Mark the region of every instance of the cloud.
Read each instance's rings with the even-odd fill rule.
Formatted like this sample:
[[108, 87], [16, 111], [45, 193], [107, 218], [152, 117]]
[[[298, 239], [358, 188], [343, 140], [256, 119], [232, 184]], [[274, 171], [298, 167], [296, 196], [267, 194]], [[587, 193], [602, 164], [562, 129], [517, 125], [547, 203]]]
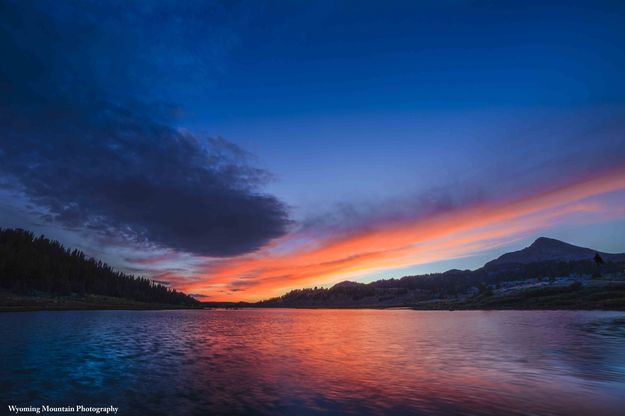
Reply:
[[286, 232], [288, 225], [287, 209], [278, 199], [260, 190], [270, 177], [266, 171], [254, 167], [251, 156], [235, 145], [221, 138], [202, 138], [175, 128], [166, 105], [162, 105], [157, 93], [143, 89], [139, 80], [143, 72], [152, 81], [158, 65], [138, 47], [139, 41], [131, 24], [144, 9], [119, 15], [111, 14], [109, 26], [97, 25], [98, 3], [85, 3], [85, 10], [74, 10], [65, 4], [54, 10], [37, 9], [40, 5], [8, 2], [4, 5], [0, 20], [0, 173], [15, 189], [24, 193], [37, 208], [44, 219], [70, 228], [89, 229], [111, 238], [143, 243], [205, 256], [232, 256], [253, 251]]

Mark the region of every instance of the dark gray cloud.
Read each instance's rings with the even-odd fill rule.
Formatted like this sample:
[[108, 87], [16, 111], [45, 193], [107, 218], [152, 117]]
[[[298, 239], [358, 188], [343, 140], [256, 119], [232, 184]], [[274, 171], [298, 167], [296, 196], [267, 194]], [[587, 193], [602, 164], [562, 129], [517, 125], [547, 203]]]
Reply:
[[136, 16], [114, 14], [99, 17], [113, 22], [100, 27], [96, 16], [100, 9], [87, 2], [83, 12], [59, 5], [55, 10], [41, 10], [36, 3], [2, 1], [0, 15], [0, 175], [14, 187], [25, 193], [46, 220], [74, 228], [87, 229], [106, 235], [207, 256], [232, 256], [252, 251], [285, 232], [288, 222], [285, 206], [275, 197], [261, 193], [260, 188], [269, 178], [268, 173], [253, 166], [246, 152], [221, 138], [201, 138], [175, 128], [168, 115], [170, 106], [158, 104], [158, 93], [141, 95], [142, 87], [134, 82], [144, 70], [147, 79], [155, 73], [145, 57], [128, 25]]

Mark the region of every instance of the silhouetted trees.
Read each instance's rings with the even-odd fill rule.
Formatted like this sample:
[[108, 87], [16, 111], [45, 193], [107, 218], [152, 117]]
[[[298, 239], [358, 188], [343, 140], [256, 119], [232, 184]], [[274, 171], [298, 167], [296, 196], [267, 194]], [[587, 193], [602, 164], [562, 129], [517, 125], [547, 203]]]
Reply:
[[[476, 270], [451, 270], [446, 272], [412, 276], [405, 276], [399, 279], [394, 278], [376, 281], [366, 284], [351, 282], [342, 282], [330, 288], [298, 289], [279, 297], [259, 302], [258, 306], [278, 307], [343, 306], [374, 305], [409, 305], [420, 300], [443, 299], [454, 298], [459, 295], [473, 293], [487, 297], [492, 296], [494, 287], [501, 286], [507, 282], [534, 279], [548, 279], [553, 283], [555, 278], [576, 275], [592, 276], [596, 273], [597, 267], [594, 260], [581, 260], [577, 261], [547, 261], [524, 264], [510, 264], [486, 266]], [[623, 263], [607, 262], [601, 266], [604, 272], [609, 273], [622, 272]]]
[[596, 253], [593, 259], [597, 267], [597, 269], [595, 273], [593, 273], [593, 278], [597, 278], [601, 277], [601, 267], [604, 263], [604, 262], [603, 258], [598, 254], [600, 253]]
[[8, 291], [21, 294], [35, 294], [39, 292], [59, 295], [80, 294], [90, 294], [123, 298], [144, 302], [184, 305], [191, 305], [199, 303], [191, 297], [145, 278], [130, 275], [113, 270], [109, 265], [88, 257], [80, 251], [67, 249], [57, 241], [51, 241], [43, 236], [35, 237], [33, 233], [19, 229], [0, 229], [0, 287]]

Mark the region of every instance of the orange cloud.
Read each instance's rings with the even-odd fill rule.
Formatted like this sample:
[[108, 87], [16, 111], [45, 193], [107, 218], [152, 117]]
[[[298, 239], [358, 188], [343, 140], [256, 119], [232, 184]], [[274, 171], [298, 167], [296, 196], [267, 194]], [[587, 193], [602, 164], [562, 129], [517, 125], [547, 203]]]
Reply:
[[[592, 198], [625, 188], [625, 168], [607, 172], [562, 186], [512, 200], [485, 202], [467, 207], [434, 214], [424, 218], [376, 226], [316, 240], [292, 250], [284, 249], [277, 253], [274, 246], [253, 254], [231, 259], [215, 261], [208, 265], [202, 278], [198, 282], [179, 288], [188, 292], [210, 295], [212, 299], [227, 300], [256, 300], [281, 294], [293, 288], [312, 285], [324, 285], [367, 272], [427, 263], [440, 260], [465, 256], [506, 243], [530, 231], [546, 228], [577, 214], [594, 213], [604, 216], [612, 211]], [[295, 233], [280, 241], [279, 245], [302, 237]], [[623, 215], [622, 209], [616, 215]]]

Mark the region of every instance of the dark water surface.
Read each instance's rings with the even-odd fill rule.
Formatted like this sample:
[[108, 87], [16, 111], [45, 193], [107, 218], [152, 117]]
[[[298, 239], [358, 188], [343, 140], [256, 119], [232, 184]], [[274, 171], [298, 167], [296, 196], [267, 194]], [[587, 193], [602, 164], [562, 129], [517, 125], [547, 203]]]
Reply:
[[9, 405], [112, 405], [120, 408], [119, 414], [297, 414], [440, 414], [625, 415], [625, 313], [609, 312], [545, 311], [437, 312], [401, 310], [242, 310], [220, 311], [89, 311], [0, 313], [0, 398], [3, 415]]

